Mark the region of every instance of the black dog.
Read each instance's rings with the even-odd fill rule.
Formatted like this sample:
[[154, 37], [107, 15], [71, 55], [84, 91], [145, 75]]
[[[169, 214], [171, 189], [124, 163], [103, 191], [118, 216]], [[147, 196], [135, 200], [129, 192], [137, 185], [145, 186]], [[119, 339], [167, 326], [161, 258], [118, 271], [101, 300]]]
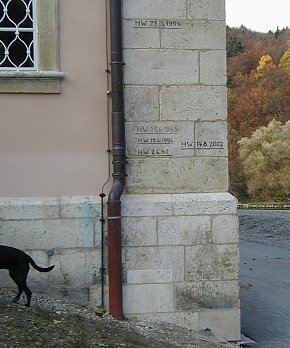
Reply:
[[40, 272], [48, 272], [52, 270], [55, 266], [51, 266], [47, 268], [44, 268], [37, 266], [33, 259], [28, 255], [22, 251], [18, 249], [8, 246], [0, 245], [0, 269], [7, 269], [11, 277], [18, 287], [18, 292], [16, 296], [12, 301], [14, 302], [18, 301], [23, 291], [25, 292], [27, 299], [26, 307], [30, 306], [32, 292], [31, 292], [26, 283], [27, 276], [29, 271], [29, 264], [31, 264], [34, 268]]

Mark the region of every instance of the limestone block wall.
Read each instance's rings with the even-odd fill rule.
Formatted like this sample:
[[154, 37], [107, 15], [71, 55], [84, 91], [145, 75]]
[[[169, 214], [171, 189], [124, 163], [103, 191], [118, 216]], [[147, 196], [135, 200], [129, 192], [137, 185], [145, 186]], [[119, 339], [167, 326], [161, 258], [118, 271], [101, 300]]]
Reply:
[[238, 220], [236, 214], [237, 202], [229, 193], [200, 193], [198, 194], [131, 194], [124, 196], [122, 202], [123, 230], [124, 291], [124, 311], [126, 316], [151, 321], [166, 321], [198, 330], [209, 328], [219, 335], [231, 341], [239, 341], [240, 333], [239, 287], [238, 275], [239, 271]]
[[[145, 1], [125, 0], [124, 5], [124, 43], [126, 110], [128, 153], [129, 160], [128, 169], [128, 192], [152, 192], [156, 193], [181, 192], [208, 192], [227, 191], [228, 184], [227, 163], [227, 127], [225, 34], [224, 1], [182, 1], [170, 0]], [[150, 175], [143, 175], [144, 171], [149, 171]]]
[[230, 341], [238, 341], [240, 337], [238, 225], [236, 200], [228, 192], [227, 106], [226, 79], [226, 44], [224, 0], [124, 0], [124, 39], [126, 134], [128, 165], [128, 173], [126, 193], [122, 201], [124, 282], [124, 315], [151, 320], [169, 321], [198, 330], [208, 328]]
[[[101, 280], [100, 274], [101, 260], [101, 203], [99, 197], [63, 197], [61, 198], [0, 198], [0, 244], [4, 244], [14, 246], [28, 252], [35, 260], [37, 264], [45, 266], [55, 264], [54, 270], [48, 273], [39, 273], [31, 267], [28, 279], [29, 287], [35, 291], [42, 292], [57, 297], [68, 297], [72, 300], [83, 305], [89, 303], [90, 297], [90, 289], [94, 289], [94, 293], [99, 289]], [[15, 284], [11, 281], [7, 271], [1, 270], [0, 274], [1, 286], [15, 288]], [[99, 305], [101, 300], [99, 295], [93, 305]]]

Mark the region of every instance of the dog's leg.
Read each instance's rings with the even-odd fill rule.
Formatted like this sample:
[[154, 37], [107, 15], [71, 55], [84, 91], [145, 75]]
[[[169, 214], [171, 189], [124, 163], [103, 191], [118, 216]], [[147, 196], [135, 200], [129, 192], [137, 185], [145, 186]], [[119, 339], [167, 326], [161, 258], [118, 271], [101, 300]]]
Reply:
[[21, 295], [24, 290], [25, 293], [27, 298], [27, 302], [24, 306], [28, 307], [30, 306], [31, 298], [32, 293], [28, 287], [26, 281], [29, 269], [29, 265], [28, 265], [15, 270], [9, 272], [9, 273], [11, 277], [14, 281], [18, 287], [18, 292], [16, 296], [16, 297], [11, 301], [16, 302], [19, 300]]
[[10, 269], [9, 274], [12, 279], [16, 284], [18, 288], [18, 292], [16, 296], [14, 297], [16, 298], [13, 298], [12, 302], [17, 302], [20, 298], [21, 295], [23, 291], [23, 290], [22, 286], [21, 288], [18, 281], [17, 280], [17, 276], [15, 275], [15, 271]]
[[26, 307], [30, 307], [30, 305], [32, 293], [28, 287], [26, 283], [26, 279], [25, 281], [24, 287], [24, 291], [26, 295], [27, 299], [27, 303], [25, 305]]

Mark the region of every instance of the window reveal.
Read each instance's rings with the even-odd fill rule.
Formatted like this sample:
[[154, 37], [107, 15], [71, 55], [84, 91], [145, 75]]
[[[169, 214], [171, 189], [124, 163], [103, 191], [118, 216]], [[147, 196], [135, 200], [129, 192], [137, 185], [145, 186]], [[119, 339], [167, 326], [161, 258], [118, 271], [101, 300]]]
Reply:
[[0, 70], [31, 70], [36, 69], [35, 52], [36, 44], [35, 21], [35, 5], [34, 0], [0, 0]]

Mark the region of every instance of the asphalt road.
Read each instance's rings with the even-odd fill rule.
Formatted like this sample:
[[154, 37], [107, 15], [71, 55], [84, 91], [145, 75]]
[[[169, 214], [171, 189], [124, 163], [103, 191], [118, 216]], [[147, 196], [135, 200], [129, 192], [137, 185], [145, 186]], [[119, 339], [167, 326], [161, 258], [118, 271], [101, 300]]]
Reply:
[[247, 338], [248, 344], [244, 347], [263, 348], [290, 348], [290, 211], [273, 211], [239, 210], [240, 222], [240, 239], [241, 267], [240, 273], [241, 285], [241, 313], [242, 332]]
[[253, 242], [264, 244], [271, 246], [286, 248], [290, 250], [290, 210], [246, 210], [242, 209], [239, 210], [240, 232], [240, 239], [244, 241]]

